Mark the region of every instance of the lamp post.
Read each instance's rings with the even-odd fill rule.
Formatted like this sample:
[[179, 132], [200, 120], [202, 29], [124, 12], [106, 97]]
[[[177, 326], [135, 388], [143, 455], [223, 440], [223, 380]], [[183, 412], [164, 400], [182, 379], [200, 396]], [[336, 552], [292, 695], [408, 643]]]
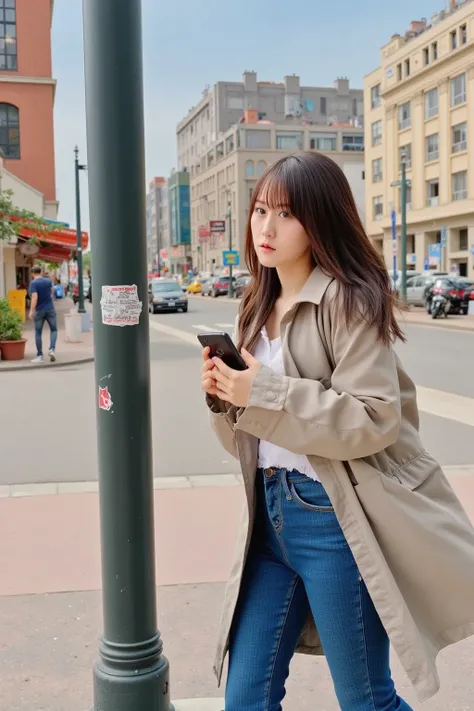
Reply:
[[407, 297], [406, 283], [407, 281], [407, 228], [406, 224], [407, 202], [407, 187], [411, 185], [411, 181], [407, 180], [406, 175], [406, 154], [402, 153], [400, 157], [401, 169], [401, 179], [392, 183], [392, 187], [400, 187], [401, 191], [401, 262], [400, 266], [401, 278], [401, 286], [400, 290], [401, 296], [401, 300], [406, 303]]
[[98, 295], [93, 304], [95, 319], [94, 333], [102, 558], [103, 612], [104, 629], [94, 673], [94, 711], [170, 711], [169, 665], [162, 653], [162, 642], [157, 626], [155, 577], [152, 445], [151, 431], [149, 326], [147, 303], [147, 242], [146, 235], [141, 0], [83, 0], [86, 102], [91, 227], [95, 288]]
[[[232, 251], [233, 244], [232, 225], [232, 210], [231, 201], [229, 198], [228, 206], [229, 210], [228, 212], [229, 234], [229, 241], [228, 247], [229, 251]], [[229, 265], [229, 291], [228, 293], [230, 299], [234, 297], [233, 270], [233, 266], [232, 261]]]
[[81, 216], [80, 185], [80, 170], [86, 171], [86, 165], [79, 164], [79, 150], [77, 145], [74, 150], [75, 158], [75, 183], [76, 205], [76, 241], [77, 259], [78, 281], [78, 313], [85, 313], [84, 296], [82, 245]]

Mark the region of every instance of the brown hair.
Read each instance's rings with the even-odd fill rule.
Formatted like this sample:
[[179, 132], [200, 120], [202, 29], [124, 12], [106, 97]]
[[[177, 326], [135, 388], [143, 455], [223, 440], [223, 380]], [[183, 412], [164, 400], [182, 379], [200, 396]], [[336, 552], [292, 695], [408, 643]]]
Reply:
[[335, 162], [323, 154], [312, 152], [305, 152], [282, 158], [268, 168], [256, 185], [251, 202], [246, 230], [245, 257], [252, 280], [243, 297], [239, 318], [239, 348], [252, 349], [258, 339], [259, 334], [270, 315], [281, 288], [276, 269], [261, 266], [254, 248], [251, 227], [251, 220], [257, 200], [263, 200], [271, 208], [283, 207], [302, 224], [310, 240], [314, 264], [337, 281], [338, 289], [342, 289], [345, 315], [348, 325], [361, 318], [370, 326], [376, 326], [381, 341], [387, 344], [399, 338], [405, 340], [395, 316], [397, 298], [383, 260], [366, 235], [348, 182], [343, 172]]

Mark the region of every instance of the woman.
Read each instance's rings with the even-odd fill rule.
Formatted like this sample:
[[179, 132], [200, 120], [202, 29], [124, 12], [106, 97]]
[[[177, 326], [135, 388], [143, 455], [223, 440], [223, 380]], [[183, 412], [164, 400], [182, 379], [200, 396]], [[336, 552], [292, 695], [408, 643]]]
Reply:
[[278, 711], [281, 707], [290, 661], [294, 651], [326, 655], [341, 711], [409, 711], [409, 706], [396, 693], [389, 669], [389, 639], [421, 699], [427, 699], [440, 688], [434, 660], [440, 649], [474, 633], [474, 530], [438, 465], [420, 444], [415, 387], [403, 370], [391, 346], [403, 336], [395, 316], [395, 299], [384, 264], [365, 234], [345, 175], [331, 159], [314, 152], [279, 159], [257, 183], [250, 211], [246, 239], [246, 260], [253, 278], [241, 305], [237, 328], [238, 345], [248, 369], [235, 372], [205, 350], [202, 378], [214, 428], [223, 446], [241, 462], [247, 500], [237, 557], [229, 582], [215, 670], [220, 680], [225, 653], [230, 650], [225, 711]]

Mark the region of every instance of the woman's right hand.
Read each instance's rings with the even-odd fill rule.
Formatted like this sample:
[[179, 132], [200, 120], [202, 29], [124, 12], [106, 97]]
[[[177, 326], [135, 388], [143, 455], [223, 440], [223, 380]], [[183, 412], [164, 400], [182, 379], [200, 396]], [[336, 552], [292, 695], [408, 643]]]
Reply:
[[212, 377], [212, 371], [216, 368], [210, 356], [210, 347], [204, 348], [202, 353], [203, 359], [203, 364], [201, 370], [201, 382], [203, 391], [207, 394], [213, 397], [217, 397], [217, 392], [216, 381], [214, 377]]

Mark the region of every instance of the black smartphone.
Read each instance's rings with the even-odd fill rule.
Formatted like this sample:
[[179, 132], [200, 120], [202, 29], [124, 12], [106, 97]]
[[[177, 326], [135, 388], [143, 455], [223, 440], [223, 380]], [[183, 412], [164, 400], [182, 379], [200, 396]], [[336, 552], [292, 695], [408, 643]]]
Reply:
[[241, 371], [248, 368], [233, 342], [229, 334], [225, 332], [216, 332], [214, 333], [200, 333], [197, 337], [203, 348], [210, 347], [210, 357], [218, 357], [227, 365], [232, 369]]

